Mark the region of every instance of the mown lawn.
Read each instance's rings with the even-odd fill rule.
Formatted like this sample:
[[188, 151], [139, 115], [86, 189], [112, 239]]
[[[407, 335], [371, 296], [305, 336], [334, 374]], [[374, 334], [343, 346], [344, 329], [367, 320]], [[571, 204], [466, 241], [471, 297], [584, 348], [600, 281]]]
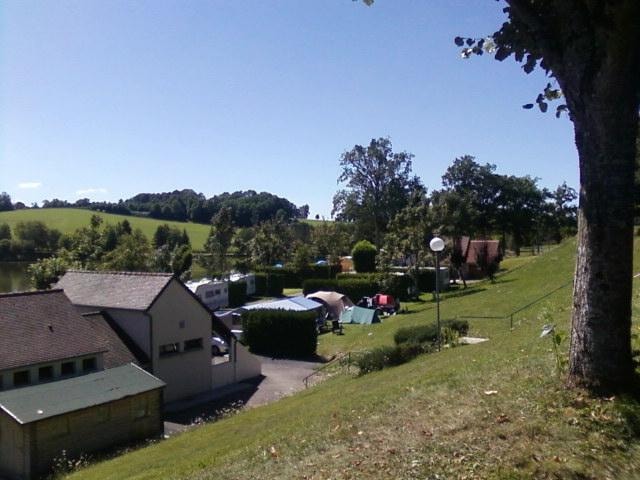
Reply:
[[89, 226], [89, 222], [92, 214], [97, 214], [103, 218], [104, 222], [114, 224], [127, 219], [132, 227], [141, 229], [150, 241], [158, 226], [166, 223], [181, 230], [186, 229], [195, 250], [202, 250], [209, 232], [210, 226], [192, 223], [167, 221], [141, 217], [110, 214], [82, 209], [65, 208], [53, 209], [28, 209], [0, 212], [0, 223], [8, 223], [13, 231], [17, 222], [32, 221], [36, 220], [44, 222], [48, 227], [57, 229], [63, 233], [73, 233], [76, 229]]
[[[418, 358], [405, 365], [358, 377], [352, 373], [340, 372], [319, 385], [268, 406], [252, 409], [81, 471], [69, 478], [96, 479], [145, 479], [174, 478], [207, 479], [358, 479], [362, 478], [451, 479], [501, 478], [508, 479], [635, 479], [640, 471], [640, 406], [637, 400], [627, 397], [592, 399], [580, 392], [565, 390], [549, 337], [539, 338], [542, 325], [553, 321], [560, 332], [568, 332], [571, 290], [568, 286], [516, 316], [513, 331], [506, 320], [471, 320], [471, 335], [489, 337], [488, 343], [452, 348]], [[481, 283], [460, 295], [451, 294], [442, 301], [443, 318], [464, 315], [504, 315], [572, 279], [575, 243], [569, 242], [502, 275], [495, 284]], [[426, 297], [424, 302], [409, 305], [410, 313], [399, 315], [372, 327], [348, 327], [344, 336], [324, 335], [320, 341], [321, 354], [354, 350], [391, 343], [394, 331], [401, 326], [435, 321], [433, 305]], [[634, 285], [634, 315], [639, 314], [640, 289]], [[568, 341], [561, 343], [561, 359], [566, 359]]]

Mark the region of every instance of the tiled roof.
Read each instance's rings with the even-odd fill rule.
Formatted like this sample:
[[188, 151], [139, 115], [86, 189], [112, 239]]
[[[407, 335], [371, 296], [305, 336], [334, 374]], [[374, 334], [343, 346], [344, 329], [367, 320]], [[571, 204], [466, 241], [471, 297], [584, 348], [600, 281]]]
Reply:
[[0, 295], [0, 370], [36, 364], [98, 353], [106, 350], [105, 342], [95, 336], [94, 330], [78, 312], [61, 290], [51, 290], [33, 292], [5, 294]]
[[66, 294], [75, 305], [103, 308], [118, 308], [143, 311], [147, 310], [173, 277], [173, 274], [157, 273], [129, 272], [106, 272], [69, 270], [56, 284], [56, 288], [63, 288]]
[[133, 364], [123, 366], [77, 377], [33, 386], [0, 392], [0, 408], [20, 424], [25, 424], [86, 408], [104, 404], [130, 396], [165, 387], [165, 383]]
[[131, 363], [135, 363], [141, 366], [145, 366], [149, 361], [148, 357], [135, 343], [117, 323], [111, 318], [107, 312], [91, 312], [82, 315], [95, 331], [95, 336], [105, 343], [107, 350], [103, 356], [104, 364], [104, 368], [112, 368]]

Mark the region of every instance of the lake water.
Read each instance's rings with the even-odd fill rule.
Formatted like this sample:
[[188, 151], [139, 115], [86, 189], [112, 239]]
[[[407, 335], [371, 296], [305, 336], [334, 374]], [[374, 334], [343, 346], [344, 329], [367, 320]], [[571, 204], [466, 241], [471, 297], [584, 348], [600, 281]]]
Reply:
[[0, 293], [16, 291], [23, 291], [31, 289], [31, 286], [27, 269], [29, 262], [0, 262]]

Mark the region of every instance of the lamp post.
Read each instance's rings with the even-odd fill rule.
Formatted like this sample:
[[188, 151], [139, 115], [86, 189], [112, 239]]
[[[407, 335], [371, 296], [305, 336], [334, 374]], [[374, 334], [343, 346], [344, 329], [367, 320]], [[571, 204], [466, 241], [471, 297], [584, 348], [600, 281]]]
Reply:
[[437, 323], [438, 349], [439, 352], [441, 348], [441, 338], [440, 317], [439, 298], [440, 288], [439, 257], [439, 253], [444, 250], [445, 244], [443, 240], [439, 237], [435, 237], [429, 242], [430, 249], [434, 252], [436, 260], [436, 299], [437, 307], [436, 311]]

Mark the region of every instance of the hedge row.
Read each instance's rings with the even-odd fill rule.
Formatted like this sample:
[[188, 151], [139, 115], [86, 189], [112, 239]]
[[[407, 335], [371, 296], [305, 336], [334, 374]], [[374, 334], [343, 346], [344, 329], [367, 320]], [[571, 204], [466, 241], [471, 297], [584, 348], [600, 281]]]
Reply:
[[430, 351], [429, 346], [418, 344], [402, 344], [400, 345], [379, 347], [365, 353], [356, 359], [356, 364], [359, 369], [359, 374], [361, 375], [382, 369], [389, 366], [395, 366], [403, 364], [411, 360], [419, 355]]
[[242, 281], [238, 281], [236, 282], [229, 282], [229, 307], [234, 308], [239, 307], [245, 304], [247, 299], [246, 292], [247, 286], [246, 282]]
[[[396, 331], [394, 338], [396, 345], [407, 344], [420, 344], [433, 342], [437, 341], [438, 335], [437, 324], [428, 324], [411, 327], [405, 327]], [[461, 335], [467, 335], [469, 327], [468, 321], [455, 319], [456, 320], [446, 320], [441, 323], [441, 329], [449, 329], [454, 331]]]
[[274, 357], [307, 357], [316, 353], [317, 341], [316, 314], [312, 312], [295, 312], [280, 310], [252, 310], [243, 315], [243, 342], [248, 345], [251, 352]]
[[278, 268], [274, 267], [262, 267], [257, 270], [261, 273], [277, 275], [283, 277], [283, 288], [300, 288], [305, 280], [315, 278], [329, 278], [333, 279], [341, 270], [341, 266], [339, 265], [310, 265], [302, 269], [297, 269], [289, 267]]
[[267, 273], [255, 273], [256, 296], [265, 296], [278, 297], [283, 295], [284, 279], [282, 275]]
[[349, 297], [352, 301], [357, 302], [364, 296], [372, 296], [379, 292], [379, 283], [375, 281], [360, 279], [341, 278], [339, 279], [311, 279], [303, 281], [303, 294], [306, 295], [319, 291], [336, 291]]

